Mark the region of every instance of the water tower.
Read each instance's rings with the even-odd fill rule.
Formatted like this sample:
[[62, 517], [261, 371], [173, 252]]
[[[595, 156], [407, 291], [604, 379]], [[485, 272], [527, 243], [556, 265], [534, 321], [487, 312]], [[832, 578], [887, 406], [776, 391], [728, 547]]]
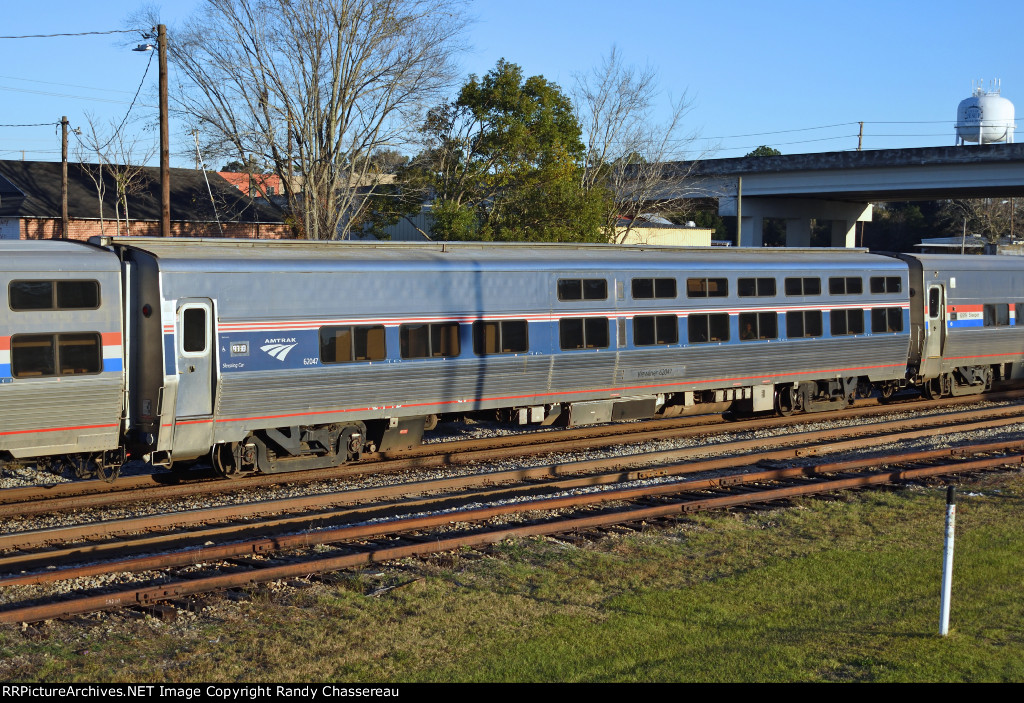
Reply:
[[976, 85], [972, 84], [973, 91], [972, 96], [961, 101], [958, 106], [956, 127], [957, 145], [972, 141], [979, 144], [1000, 143], [1013, 143], [1015, 113], [1013, 103], [1000, 95], [1000, 83], [994, 80], [990, 85], [990, 90], [986, 91], [982, 86], [982, 81], [978, 81]]

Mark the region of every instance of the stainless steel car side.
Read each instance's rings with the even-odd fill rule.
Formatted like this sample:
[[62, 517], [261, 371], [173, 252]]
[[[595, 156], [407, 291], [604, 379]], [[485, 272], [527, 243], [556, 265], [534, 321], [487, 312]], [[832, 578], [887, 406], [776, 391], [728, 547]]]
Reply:
[[46, 466], [59, 459], [70, 463], [79, 475], [91, 471], [90, 464], [108, 471], [124, 463], [122, 447], [124, 398], [126, 389], [123, 356], [121, 266], [114, 253], [80, 243], [56, 242], [5, 241], [0, 242], [0, 281], [7, 299], [0, 309], [0, 455], [9, 461], [34, 460]]
[[976, 393], [979, 386], [990, 387], [994, 378], [1009, 377], [1011, 370], [1008, 365], [1021, 362], [1024, 351], [1024, 262], [1021, 257], [998, 256], [901, 255], [908, 264], [913, 295], [913, 341], [909, 363], [916, 372], [918, 385], [927, 397]]
[[[436, 420], [481, 414], [511, 422], [574, 425], [718, 410], [807, 412], [847, 406], [857, 395], [916, 387], [929, 396], [982, 392], [1024, 358], [1024, 294], [1014, 298], [1024, 279], [1024, 264], [1009, 257], [879, 256], [860, 250], [748, 250], [564, 245], [331, 243], [105, 237], [86, 245], [52, 242], [16, 242], [0, 271], [10, 288], [3, 320], [9, 374], [0, 379], [0, 450], [7, 461], [66, 461], [109, 473], [126, 452], [163, 466], [207, 458], [225, 474], [321, 467], [355, 459], [363, 452], [413, 447]], [[80, 297], [76, 307], [59, 309], [60, 290]]]
[[[875, 384], [905, 382], [910, 337], [906, 264], [858, 251], [733, 251], [601, 246], [429, 245], [109, 239], [131, 272], [128, 309], [150, 312], [137, 320], [131, 402], [137, 448], [163, 464], [207, 455], [224, 471], [274, 471], [324, 465], [356, 457], [366, 450], [412, 447], [436, 417], [486, 413], [521, 422], [584, 424], [729, 407], [790, 412], [843, 406]], [[872, 329], [869, 319], [873, 310], [887, 311], [890, 328]], [[896, 281], [882, 292], [870, 292], [869, 279]]]

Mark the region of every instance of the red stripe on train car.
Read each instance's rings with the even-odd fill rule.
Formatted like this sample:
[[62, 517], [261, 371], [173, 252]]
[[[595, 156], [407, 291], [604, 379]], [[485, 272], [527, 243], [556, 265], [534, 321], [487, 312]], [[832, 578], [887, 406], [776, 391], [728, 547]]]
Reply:
[[0, 432], [0, 436], [14, 435], [36, 433], [40, 433], [64, 431], [74, 431], [96, 429], [110, 429], [120, 427], [120, 424], [108, 424], [104, 425], [80, 426], [24, 430]]

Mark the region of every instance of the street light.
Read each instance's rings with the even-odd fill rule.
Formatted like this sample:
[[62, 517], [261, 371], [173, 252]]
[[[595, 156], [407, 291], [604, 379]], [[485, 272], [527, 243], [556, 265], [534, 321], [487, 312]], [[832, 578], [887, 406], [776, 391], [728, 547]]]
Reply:
[[[156, 48], [152, 43], [140, 44], [133, 51], [158, 51], [159, 77], [160, 152], [161, 206], [161, 236], [170, 238], [170, 194], [169, 161], [168, 93], [167, 84], [167, 42], [165, 25], [159, 24], [156, 28], [156, 35], [157, 43]], [[152, 34], [143, 38], [150, 39]]]

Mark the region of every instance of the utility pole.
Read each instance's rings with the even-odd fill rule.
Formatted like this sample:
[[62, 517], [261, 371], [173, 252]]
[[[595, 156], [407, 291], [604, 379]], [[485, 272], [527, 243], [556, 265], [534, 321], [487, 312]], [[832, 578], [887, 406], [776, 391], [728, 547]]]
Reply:
[[738, 249], [741, 246], [742, 238], [742, 177], [738, 177], [737, 182], [737, 228], [735, 244]]
[[160, 23], [157, 27], [159, 73], [160, 148], [161, 200], [161, 237], [171, 237], [170, 222], [170, 187], [169, 164], [169, 129], [167, 53], [167, 45], [166, 26]]
[[61, 193], [61, 230], [58, 238], [69, 239], [68, 192], [68, 120], [67, 116], [62, 116], [61, 122], [62, 130], [62, 170]]
[[863, 121], [859, 122], [859, 127], [858, 146], [857, 150], [860, 151], [862, 150], [863, 133], [864, 123]]

